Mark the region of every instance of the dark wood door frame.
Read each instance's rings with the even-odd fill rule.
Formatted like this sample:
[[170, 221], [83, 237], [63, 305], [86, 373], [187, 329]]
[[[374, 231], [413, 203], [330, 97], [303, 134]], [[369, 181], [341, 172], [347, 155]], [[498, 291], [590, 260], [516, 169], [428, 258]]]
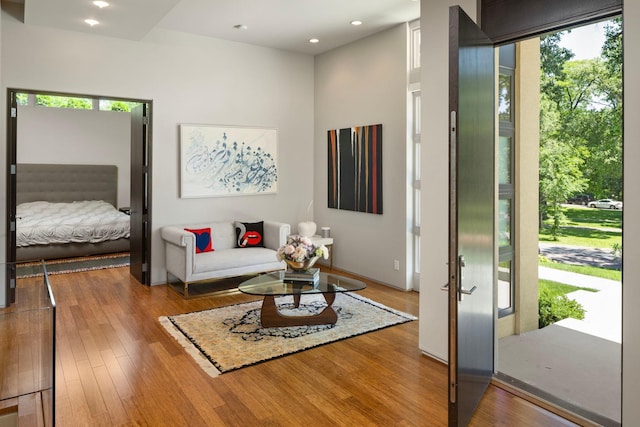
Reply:
[[16, 215], [16, 177], [15, 170], [17, 146], [16, 147], [17, 133], [17, 106], [16, 93], [8, 89], [7, 96], [8, 103], [7, 108], [8, 118], [7, 116], [6, 179], [6, 258], [8, 268], [5, 271], [5, 303], [7, 306], [15, 302], [16, 271], [15, 266], [11, 261], [15, 261], [16, 257], [16, 231], [15, 227]]
[[149, 143], [151, 131], [151, 103], [143, 103], [131, 109], [131, 198], [130, 211], [131, 219], [130, 242], [130, 274], [143, 284], [151, 285], [150, 270], [150, 233], [151, 215], [150, 202], [151, 176], [149, 172], [151, 163], [151, 147]]
[[[142, 103], [147, 105], [149, 119], [152, 114], [152, 101], [139, 99], [101, 96], [83, 94], [23, 89], [7, 88], [7, 136], [6, 185], [6, 262], [10, 264], [16, 261], [16, 243], [15, 239], [16, 215], [16, 174], [17, 152], [17, 109], [16, 94], [20, 93], [75, 97], [89, 99], [100, 99]], [[9, 304], [15, 301], [15, 270], [7, 269], [6, 303]], [[146, 135], [146, 146], [148, 151], [145, 155], [149, 162], [146, 168], [150, 182], [152, 176], [150, 154], [152, 143], [152, 134], [150, 130]], [[151, 238], [149, 233], [145, 242], [145, 257], [147, 271], [151, 271], [150, 261], [151, 257]], [[151, 206], [151, 190], [150, 185], [146, 194], [145, 206]], [[147, 227], [151, 226], [149, 216]]]

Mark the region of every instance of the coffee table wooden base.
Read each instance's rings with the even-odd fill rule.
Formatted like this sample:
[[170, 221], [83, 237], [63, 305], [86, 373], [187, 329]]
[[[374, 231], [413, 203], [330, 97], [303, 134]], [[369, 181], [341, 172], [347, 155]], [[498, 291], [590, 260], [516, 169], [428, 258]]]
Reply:
[[[324, 298], [327, 303], [327, 307], [322, 311], [316, 315], [296, 316], [288, 316], [280, 313], [275, 303], [275, 299], [273, 295], [268, 295], [264, 296], [261, 312], [261, 323], [263, 328], [274, 327], [301, 326], [310, 325], [336, 324], [337, 320], [337, 314], [332, 306], [335, 299], [335, 293], [323, 293]], [[300, 294], [294, 295], [294, 306], [298, 309], [300, 301]]]

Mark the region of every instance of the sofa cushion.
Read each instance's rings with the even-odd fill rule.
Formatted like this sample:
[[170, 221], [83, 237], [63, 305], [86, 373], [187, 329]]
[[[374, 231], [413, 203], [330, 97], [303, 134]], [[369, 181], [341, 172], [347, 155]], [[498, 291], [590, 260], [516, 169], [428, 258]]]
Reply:
[[197, 254], [195, 258], [194, 273], [201, 273], [211, 271], [215, 271], [226, 270], [253, 265], [258, 265], [272, 263], [277, 260], [276, 253], [271, 249], [254, 247], [256, 248], [235, 248], [227, 250]]
[[190, 232], [194, 234], [196, 242], [195, 247], [196, 253], [209, 252], [214, 250], [212, 246], [212, 237], [210, 228], [203, 228], [195, 229], [185, 228], [185, 230]]
[[236, 244], [238, 248], [257, 247], [264, 247], [264, 221], [254, 222], [243, 222], [235, 221]]
[[216, 251], [221, 250], [235, 248], [236, 246], [236, 242], [234, 225], [232, 221], [228, 221], [226, 222], [213, 222], [205, 224], [204, 226], [210, 227], [212, 232], [212, 236], [214, 236], [213, 243], [213, 247]]

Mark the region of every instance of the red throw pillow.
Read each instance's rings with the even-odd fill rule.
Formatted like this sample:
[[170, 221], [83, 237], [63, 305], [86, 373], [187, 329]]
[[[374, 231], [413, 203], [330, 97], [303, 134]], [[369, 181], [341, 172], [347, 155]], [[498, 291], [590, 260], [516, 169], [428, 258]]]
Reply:
[[200, 253], [214, 251], [212, 244], [212, 239], [211, 232], [210, 228], [195, 229], [191, 229], [185, 228], [185, 232], [186, 231], [192, 232], [195, 236], [196, 240], [196, 253]]

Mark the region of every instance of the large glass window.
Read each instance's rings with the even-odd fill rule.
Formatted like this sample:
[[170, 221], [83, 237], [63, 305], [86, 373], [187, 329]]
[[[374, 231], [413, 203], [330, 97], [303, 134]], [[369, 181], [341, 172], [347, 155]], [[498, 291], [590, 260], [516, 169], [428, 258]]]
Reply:
[[514, 235], [513, 231], [515, 214], [514, 199], [514, 174], [513, 167], [515, 124], [514, 82], [515, 68], [515, 44], [500, 47], [499, 58], [500, 63], [498, 79], [498, 111], [499, 131], [497, 163], [497, 177], [499, 189], [498, 212], [498, 244], [499, 248], [498, 285], [498, 309], [499, 317], [514, 313], [515, 289], [514, 276]]
[[409, 204], [406, 211], [412, 213], [412, 261], [413, 266], [412, 289], [419, 291], [420, 283], [420, 234], [421, 202], [421, 167], [420, 163], [421, 155], [421, 119], [420, 66], [420, 19], [409, 22], [410, 47], [409, 64], [408, 62], [409, 80], [408, 89], [410, 93], [412, 113], [409, 117], [412, 138], [408, 143], [412, 145], [408, 150], [409, 156], [407, 165], [411, 165], [407, 178], [413, 183], [411, 193], [407, 193]]
[[413, 155], [414, 159], [413, 182], [413, 197], [414, 213], [413, 217], [414, 261], [414, 283], [419, 281], [420, 267], [420, 244], [421, 192], [421, 177], [420, 173], [421, 169], [420, 161], [421, 157], [420, 128], [421, 102], [421, 92], [413, 92], [413, 114], [414, 119], [413, 134]]

